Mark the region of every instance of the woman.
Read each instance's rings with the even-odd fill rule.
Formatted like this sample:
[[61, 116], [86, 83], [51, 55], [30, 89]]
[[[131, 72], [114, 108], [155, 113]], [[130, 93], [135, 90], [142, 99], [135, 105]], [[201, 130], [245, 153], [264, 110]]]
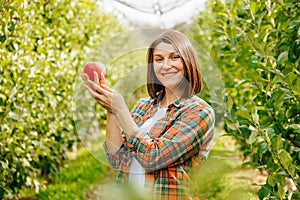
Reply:
[[[205, 159], [210, 149], [210, 142], [213, 136], [214, 120], [214, 110], [204, 101], [195, 95], [200, 92], [202, 85], [200, 68], [192, 45], [185, 35], [176, 31], [166, 31], [157, 37], [148, 49], [148, 59], [147, 86], [149, 97], [140, 99], [130, 113], [121, 95], [104, 84], [99, 85], [89, 80], [86, 74], [81, 75], [90, 94], [107, 110], [107, 126], [106, 137], [104, 145], [108, 159], [112, 167], [119, 170], [118, 182], [129, 182], [142, 191], [151, 191], [155, 199], [190, 199], [186, 188], [188, 181], [188, 173], [192, 166]], [[98, 78], [95, 73], [97, 83]]]

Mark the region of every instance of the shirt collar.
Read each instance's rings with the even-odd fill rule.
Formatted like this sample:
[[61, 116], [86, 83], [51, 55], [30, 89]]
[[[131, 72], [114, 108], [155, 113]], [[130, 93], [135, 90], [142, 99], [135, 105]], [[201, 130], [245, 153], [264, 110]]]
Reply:
[[[169, 105], [169, 107], [175, 106], [175, 107], [179, 108], [186, 105], [188, 99], [190, 99], [194, 97], [192, 96], [188, 97], [183, 97], [179, 99], [176, 100], [176, 101]], [[159, 104], [159, 101], [158, 101], [154, 99], [153, 100], [152, 98], [151, 103], [155, 104]]]
[[183, 97], [179, 99], [178, 98], [175, 102], [170, 105], [170, 106], [174, 106], [178, 108], [185, 106], [189, 101], [188, 100], [194, 97], [192, 96], [188, 97]]
[[178, 99], [173, 103], [174, 106], [179, 107], [180, 107], [180, 102], [181, 104], [182, 100]]

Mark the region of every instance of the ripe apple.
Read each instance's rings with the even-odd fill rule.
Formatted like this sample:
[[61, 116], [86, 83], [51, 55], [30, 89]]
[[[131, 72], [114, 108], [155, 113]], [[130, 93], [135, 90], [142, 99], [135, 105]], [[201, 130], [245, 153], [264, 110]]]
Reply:
[[95, 81], [94, 78], [94, 71], [98, 74], [99, 82], [105, 83], [104, 82], [104, 81], [101, 75], [102, 73], [104, 77], [105, 73], [106, 75], [106, 68], [104, 64], [99, 62], [87, 62], [84, 66], [84, 73], [86, 73], [89, 77], [90, 80]]

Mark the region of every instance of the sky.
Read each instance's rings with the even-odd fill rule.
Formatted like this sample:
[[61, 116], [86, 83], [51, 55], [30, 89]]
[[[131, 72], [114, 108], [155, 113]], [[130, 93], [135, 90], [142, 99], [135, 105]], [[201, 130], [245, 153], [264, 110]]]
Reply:
[[[182, 1], [180, 6], [168, 12], [161, 15], [158, 12], [157, 14], [145, 13], [129, 7], [115, 0], [104, 0], [100, 4], [104, 9], [108, 13], [115, 15], [120, 18], [120, 20], [126, 23], [130, 22], [130, 24], [138, 28], [147, 27], [172, 28], [176, 25], [185, 22], [189, 23], [194, 15], [205, 9], [205, 0], [190, 0]], [[157, 6], [152, 6], [153, 2], [159, 2], [156, 0], [121, 0], [128, 4], [132, 5], [136, 4], [140, 10], [144, 10], [151, 7], [157, 8]], [[160, 0], [159, 3], [162, 5], [168, 6], [173, 5], [172, 2], [181, 2], [177, 0]], [[165, 8], [162, 6], [162, 11]]]

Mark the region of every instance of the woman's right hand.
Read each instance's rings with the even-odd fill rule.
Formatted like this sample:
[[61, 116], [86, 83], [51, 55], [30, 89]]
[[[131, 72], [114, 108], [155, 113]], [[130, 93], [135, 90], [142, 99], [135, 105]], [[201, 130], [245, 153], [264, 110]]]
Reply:
[[[116, 113], [117, 110], [125, 106], [127, 109], [124, 99], [120, 93], [110, 88], [102, 82], [99, 82], [99, 79], [97, 73], [93, 73], [95, 74], [95, 82], [89, 79], [88, 75], [84, 73], [81, 76], [84, 82], [84, 85], [89, 92], [96, 101], [100, 103], [100, 105], [104, 107], [108, 112], [112, 113]], [[103, 78], [102, 76], [100, 80], [104, 80], [104, 76]]]
[[124, 99], [122, 95], [118, 92], [108, 87], [107, 85], [103, 84], [96, 84], [100, 82], [99, 81], [97, 74], [95, 72], [95, 82], [91, 81], [89, 78], [87, 74], [82, 74], [82, 79], [84, 80], [85, 86], [89, 92], [93, 97], [96, 100], [110, 113], [115, 115], [118, 124], [124, 129], [129, 135], [132, 131], [137, 129], [137, 126], [130, 114]]

